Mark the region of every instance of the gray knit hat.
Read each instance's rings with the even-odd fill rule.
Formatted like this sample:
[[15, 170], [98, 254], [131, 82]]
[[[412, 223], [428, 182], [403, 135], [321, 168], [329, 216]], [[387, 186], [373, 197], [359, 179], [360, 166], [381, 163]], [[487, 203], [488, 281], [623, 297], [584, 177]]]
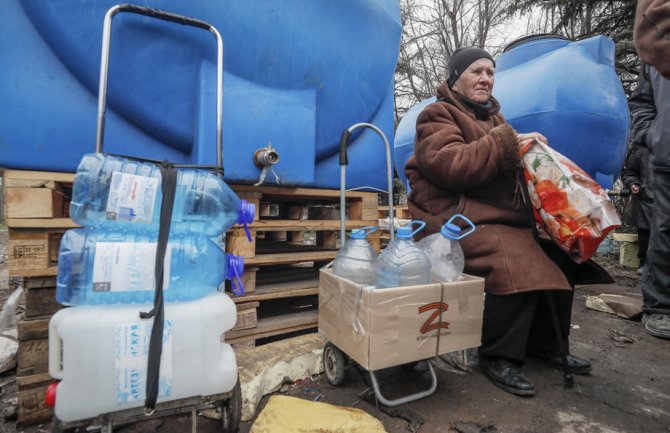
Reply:
[[448, 66], [449, 74], [447, 80], [448, 87], [451, 88], [465, 70], [473, 63], [478, 60], [483, 58], [490, 59], [495, 67], [495, 62], [491, 55], [485, 50], [477, 48], [464, 47], [458, 49], [451, 55]]

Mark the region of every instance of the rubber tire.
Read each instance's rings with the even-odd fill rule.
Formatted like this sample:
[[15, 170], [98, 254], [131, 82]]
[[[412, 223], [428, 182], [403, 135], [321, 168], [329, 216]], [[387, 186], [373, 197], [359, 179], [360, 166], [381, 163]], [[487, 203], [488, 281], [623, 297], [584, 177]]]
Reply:
[[344, 353], [332, 343], [329, 342], [325, 344], [323, 351], [323, 361], [326, 378], [329, 383], [334, 386], [339, 386], [345, 381], [346, 373], [346, 362]]
[[230, 398], [222, 402], [221, 409], [220, 407], [222, 418], [222, 433], [238, 433], [241, 419], [242, 401], [241, 388], [239, 378], [236, 384], [232, 391], [232, 394]]

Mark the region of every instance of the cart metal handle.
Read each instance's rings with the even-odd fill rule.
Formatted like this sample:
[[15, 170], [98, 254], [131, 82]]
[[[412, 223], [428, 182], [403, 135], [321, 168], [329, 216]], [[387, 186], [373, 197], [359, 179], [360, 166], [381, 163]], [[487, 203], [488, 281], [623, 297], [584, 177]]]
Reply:
[[121, 4], [112, 7], [107, 12], [104, 19], [99, 86], [97, 127], [96, 152], [102, 154], [105, 123], [106, 100], [112, 20], [114, 16], [121, 12], [125, 12], [137, 14], [207, 30], [215, 35], [217, 42], [217, 119], [216, 123], [217, 131], [217, 165], [222, 168], [222, 140], [223, 74], [223, 42], [220, 34], [216, 28], [210, 24], [201, 20], [164, 11], [130, 4]]
[[370, 123], [357, 123], [342, 132], [340, 143], [340, 160], [341, 172], [340, 191], [340, 241], [342, 246], [345, 241], [345, 231], [346, 209], [345, 193], [346, 187], [346, 165], [348, 165], [347, 148], [350, 135], [356, 129], [363, 127], [369, 128], [376, 132], [382, 139], [386, 150], [387, 175], [389, 202], [389, 219], [390, 241], [394, 241], [394, 218], [393, 195], [393, 169], [391, 159], [391, 154], [389, 142], [383, 132], [377, 127]]

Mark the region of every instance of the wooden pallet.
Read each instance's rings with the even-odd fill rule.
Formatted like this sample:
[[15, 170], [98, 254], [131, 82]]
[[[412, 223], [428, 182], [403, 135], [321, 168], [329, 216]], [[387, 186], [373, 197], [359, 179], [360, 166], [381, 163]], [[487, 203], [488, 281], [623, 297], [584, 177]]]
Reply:
[[48, 329], [49, 319], [28, 320], [24, 318], [18, 322], [18, 330], [19, 348], [17, 356], [18, 412], [17, 426], [22, 427], [50, 421], [53, 415], [53, 410], [45, 406], [45, 395], [47, 387], [54, 382], [48, 372]]
[[[245, 262], [245, 290], [248, 294], [256, 289], [256, 272], [263, 267], [277, 264], [288, 265], [303, 263], [326, 263], [334, 259], [339, 247], [340, 216], [339, 209], [340, 192], [336, 190], [267, 186], [255, 187], [243, 185], [232, 185], [233, 190], [242, 198], [255, 204], [257, 208], [255, 220], [249, 227], [253, 239], [250, 243], [243, 228], [236, 226], [226, 233], [226, 248], [227, 252], [243, 257]], [[377, 224], [377, 193], [361, 192], [346, 192], [346, 230]], [[379, 234], [372, 234], [369, 239], [374, 247], [379, 247]]]
[[10, 276], [25, 277], [56, 276], [57, 272], [57, 259], [60, 240], [65, 230], [77, 226], [69, 217], [69, 206], [74, 175], [69, 173], [44, 172], [13, 170], [3, 170], [3, 186], [4, 202], [3, 213], [4, 221], [8, 228], [8, 271]]

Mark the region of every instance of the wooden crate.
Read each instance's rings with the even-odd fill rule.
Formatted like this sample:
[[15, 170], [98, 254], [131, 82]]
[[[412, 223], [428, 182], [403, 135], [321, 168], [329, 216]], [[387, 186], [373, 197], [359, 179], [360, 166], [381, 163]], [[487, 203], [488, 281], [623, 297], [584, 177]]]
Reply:
[[28, 277], [23, 279], [23, 286], [25, 293], [25, 305], [24, 318], [29, 320], [49, 318], [62, 307], [56, 300], [56, 276], [48, 276], [46, 277]]
[[3, 175], [4, 206], [3, 213], [5, 224], [10, 228], [63, 228], [76, 227], [75, 223], [69, 219], [69, 208], [74, 174], [66, 173], [13, 170], [4, 170]]
[[49, 421], [53, 415], [53, 411], [44, 404], [44, 397], [48, 385], [54, 382], [48, 373], [48, 327], [49, 319], [27, 320], [23, 319], [18, 322], [18, 331], [19, 347], [17, 357], [18, 409], [18, 419], [17, 426], [22, 427]]
[[17, 427], [21, 428], [41, 423], [48, 423], [52, 418], [54, 414], [52, 409], [46, 406], [45, 401], [46, 390], [50, 384], [55, 382], [48, 373], [42, 373], [28, 376], [17, 377], [18, 391], [18, 412]]
[[69, 207], [74, 174], [64, 173], [12, 170], [3, 170], [3, 190], [4, 196], [3, 211], [4, 221], [8, 228], [8, 271], [10, 276], [26, 277], [52, 276], [57, 274], [57, 259], [60, 240], [66, 228], [78, 227], [69, 217]]

